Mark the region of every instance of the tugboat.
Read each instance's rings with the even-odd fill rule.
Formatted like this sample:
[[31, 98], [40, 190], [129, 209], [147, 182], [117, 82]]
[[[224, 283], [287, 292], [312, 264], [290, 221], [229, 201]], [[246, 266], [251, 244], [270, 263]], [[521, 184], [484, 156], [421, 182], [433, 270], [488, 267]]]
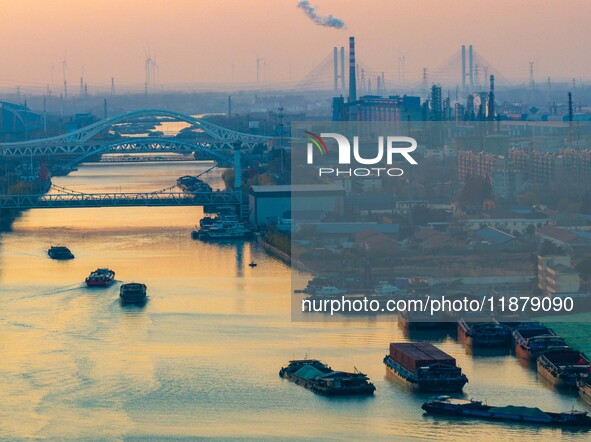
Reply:
[[550, 412], [545, 412], [536, 407], [514, 406], [511, 405], [499, 407], [489, 406], [480, 401], [471, 400], [453, 399], [448, 396], [441, 396], [423, 404], [421, 408], [428, 413], [434, 414], [473, 418], [516, 422], [527, 423], [560, 427], [566, 426], [573, 427], [591, 427], [591, 418], [587, 412], [573, 410], [573, 411], [560, 413]]
[[496, 346], [501, 346], [505, 345], [509, 342], [511, 335], [509, 328], [501, 324], [494, 322], [474, 322], [469, 323], [463, 319], [458, 320], [458, 337], [465, 340], [465, 341], [474, 346], [483, 346], [487, 347]]
[[540, 323], [534, 322], [518, 324], [513, 330], [513, 336], [516, 346], [516, 353], [519, 357], [530, 360], [535, 360], [545, 351], [551, 347], [563, 347], [567, 345], [564, 339], [556, 335], [553, 330]]
[[74, 259], [74, 255], [72, 253], [67, 247], [63, 246], [51, 246], [48, 250], [48, 255], [51, 259], [60, 260], [65, 260]]
[[147, 292], [147, 285], [140, 283], [125, 283], [120, 288], [120, 298], [122, 303], [127, 304], [141, 304], [145, 302], [147, 298], [146, 294]]
[[430, 343], [416, 342], [390, 343], [390, 352], [384, 357], [383, 361], [388, 370], [413, 387], [426, 392], [442, 392], [461, 391], [464, 385], [468, 382], [468, 378], [456, 364], [455, 359]]
[[551, 348], [544, 352], [537, 360], [537, 370], [539, 374], [548, 380], [557, 387], [562, 388], [576, 388], [578, 378], [590, 376], [591, 372], [591, 362], [584, 353], [566, 346], [565, 347]]
[[90, 274], [85, 281], [88, 287], [105, 287], [111, 284], [114, 280], [115, 272], [107, 268], [100, 268], [90, 273]]
[[318, 360], [312, 359], [305, 359], [301, 360], [292, 360], [287, 367], [282, 367], [278, 375], [318, 394], [330, 396], [361, 395], [372, 395], [375, 390], [375, 386], [370, 382], [366, 374], [359, 372], [352, 373], [339, 371], [333, 371], [330, 367]]

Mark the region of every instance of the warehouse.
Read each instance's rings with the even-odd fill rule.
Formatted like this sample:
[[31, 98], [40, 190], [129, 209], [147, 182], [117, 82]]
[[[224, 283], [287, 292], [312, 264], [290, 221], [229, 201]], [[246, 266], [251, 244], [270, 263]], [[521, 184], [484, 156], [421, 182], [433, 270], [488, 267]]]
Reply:
[[249, 222], [253, 225], [260, 226], [275, 223], [282, 219], [291, 218], [302, 220], [311, 221], [323, 219], [329, 213], [342, 213], [345, 190], [340, 184], [328, 184], [326, 185], [275, 185], [253, 186], [249, 189]]

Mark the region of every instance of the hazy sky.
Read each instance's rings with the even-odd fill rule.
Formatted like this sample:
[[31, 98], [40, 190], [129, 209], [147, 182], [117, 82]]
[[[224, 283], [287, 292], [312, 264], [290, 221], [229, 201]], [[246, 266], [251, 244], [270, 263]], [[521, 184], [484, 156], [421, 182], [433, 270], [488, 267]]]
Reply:
[[1, 13], [0, 26], [0, 87], [17, 85], [42, 90], [52, 77], [55, 90], [62, 84], [62, 61], [67, 51], [68, 81], [72, 90], [77, 92], [82, 71], [88, 84], [107, 86], [113, 76], [118, 86], [141, 87], [145, 77], [144, 63], [147, 47], [159, 66], [158, 81], [164, 85], [241, 82], [254, 84], [256, 77], [256, 59], [260, 57], [261, 81], [285, 83], [302, 79], [331, 52], [333, 46], [347, 45], [348, 35], [356, 35], [358, 56], [366, 66], [377, 72], [384, 71], [387, 79], [398, 80], [398, 56], [406, 56], [406, 80], [419, 82], [422, 66], [433, 71], [464, 44], [470, 44], [505, 76], [527, 80], [530, 61], [535, 61], [536, 80], [542, 82], [549, 75], [555, 78], [588, 78], [591, 62], [587, 49], [591, 36], [591, 0], [490, 0], [310, 0], [320, 15], [330, 14], [345, 21], [345, 28], [340, 30], [317, 26], [297, 6], [297, 0], [0, 0]]

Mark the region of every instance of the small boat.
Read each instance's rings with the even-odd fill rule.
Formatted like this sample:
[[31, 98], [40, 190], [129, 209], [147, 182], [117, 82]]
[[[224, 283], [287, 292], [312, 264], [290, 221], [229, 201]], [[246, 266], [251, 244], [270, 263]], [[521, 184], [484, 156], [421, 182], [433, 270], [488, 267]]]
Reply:
[[65, 260], [72, 259], [75, 257], [72, 253], [67, 247], [63, 246], [51, 246], [48, 250], [48, 254], [51, 259], [60, 260]]
[[449, 396], [442, 396], [424, 403], [421, 408], [428, 413], [442, 415], [514, 422], [527, 423], [550, 426], [561, 427], [567, 426], [572, 427], [591, 427], [591, 418], [587, 412], [573, 410], [569, 412], [555, 413], [557, 412], [545, 412], [536, 407], [515, 406], [511, 405], [498, 407], [486, 405], [481, 401], [457, 399], [450, 398]]
[[458, 337], [465, 340], [465, 341], [474, 346], [484, 346], [488, 347], [493, 346], [501, 346], [505, 345], [510, 341], [511, 335], [510, 329], [504, 325], [494, 322], [468, 322], [461, 318], [458, 322]]
[[461, 391], [468, 381], [467, 377], [456, 363], [455, 359], [432, 344], [421, 342], [408, 342], [404, 343], [390, 343], [390, 352], [384, 357], [383, 361], [389, 371], [412, 387], [415, 387], [422, 391], [431, 392], [442, 392]]
[[289, 380], [300, 386], [310, 390], [315, 393], [330, 396], [365, 395], [372, 395], [375, 390], [375, 386], [370, 382], [366, 374], [359, 372], [352, 373], [337, 371], [333, 371], [330, 367], [318, 360], [312, 359], [305, 359], [301, 360], [292, 360], [287, 367], [283, 367], [279, 372], [279, 376]]
[[256, 264], [253, 260], [252, 262], [248, 264], [250, 267], [255, 267], [257, 266], [257, 262]]
[[100, 268], [90, 273], [90, 274], [86, 279], [87, 286], [92, 287], [104, 287], [110, 285], [114, 280], [115, 272], [107, 268]]
[[147, 285], [140, 283], [125, 283], [120, 288], [120, 298], [123, 303], [130, 304], [140, 304], [145, 302], [147, 297]]
[[565, 347], [551, 348], [544, 352], [537, 360], [537, 372], [557, 387], [562, 388], [576, 388], [578, 379], [591, 375], [591, 362], [585, 354], [566, 345]]

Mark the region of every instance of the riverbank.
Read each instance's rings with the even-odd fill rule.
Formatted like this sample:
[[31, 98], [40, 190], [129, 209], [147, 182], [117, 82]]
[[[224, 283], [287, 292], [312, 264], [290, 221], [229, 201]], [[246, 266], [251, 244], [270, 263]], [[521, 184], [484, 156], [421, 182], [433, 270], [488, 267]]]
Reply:
[[259, 243], [268, 255], [278, 259], [292, 268], [296, 269], [303, 272], [314, 274], [314, 272], [302, 262], [298, 259], [294, 259], [291, 255], [281, 250], [263, 237], [262, 236], [257, 239]]

